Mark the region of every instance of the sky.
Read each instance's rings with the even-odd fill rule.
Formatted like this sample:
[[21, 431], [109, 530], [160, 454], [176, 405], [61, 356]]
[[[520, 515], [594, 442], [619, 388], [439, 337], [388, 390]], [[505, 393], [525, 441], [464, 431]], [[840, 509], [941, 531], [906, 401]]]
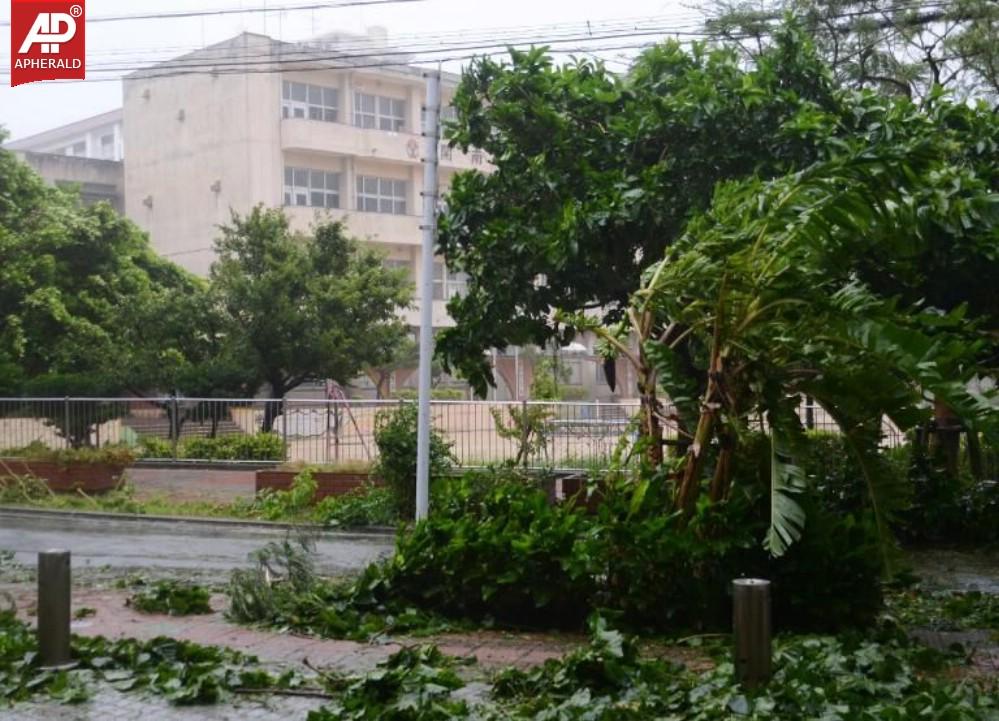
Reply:
[[[700, 13], [686, 0], [424, 0], [337, 8], [278, 10], [281, 6], [323, 4], [322, 0], [87, 0], [86, 17], [229, 9], [268, 8], [267, 12], [181, 18], [161, 18], [87, 24], [88, 81], [42, 82], [10, 88], [10, 3], [0, 0], [0, 125], [17, 139], [121, 106], [120, 72], [97, 74], [92, 69], [109, 63], [131, 69], [160, 60], [168, 59], [246, 31], [264, 33], [285, 41], [299, 41], [334, 31], [364, 33], [367, 27], [384, 26], [390, 40], [405, 48], [407, 42], [454, 44], [456, 38], [517, 35], [524, 28], [556, 33], [565, 28], [582, 28], [587, 22], [597, 34], [611, 22], [627, 21], [630, 28], [696, 29]], [[580, 45], [598, 49], [597, 54], [619, 69], [636, 50], [620, 46], [653, 40], [650, 36], [610, 39]], [[461, 63], [451, 62], [444, 69], [458, 70]], [[330, 0], [332, 4], [351, 0]], [[450, 38], [437, 37], [448, 32]]]

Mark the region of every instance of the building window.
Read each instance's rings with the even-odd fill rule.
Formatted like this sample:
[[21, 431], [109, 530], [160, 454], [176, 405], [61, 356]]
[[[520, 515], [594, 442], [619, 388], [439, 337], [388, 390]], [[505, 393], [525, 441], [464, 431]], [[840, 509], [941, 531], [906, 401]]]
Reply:
[[105, 134], [100, 137], [100, 145], [101, 157], [107, 159], [112, 159], [114, 156], [114, 134]]
[[392, 131], [397, 132], [402, 130], [405, 126], [406, 104], [405, 100], [359, 92], [355, 92], [354, 99], [354, 124], [359, 127]]
[[66, 147], [63, 152], [64, 155], [74, 157], [82, 157], [86, 155], [86, 141], [80, 141]]
[[406, 181], [367, 176], [358, 176], [356, 180], [357, 202], [357, 209], [361, 211], [396, 214], [406, 214]]
[[340, 174], [319, 170], [290, 167], [284, 167], [284, 205], [289, 206], [305, 206], [325, 208], [340, 208]]
[[316, 120], [328, 122], [336, 122], [338, 115], [338, 89], [289, 81], [283, 81], [282, 88], [282, 114], [284, 118], [298, 118]]
[[447, 270], [443, 263], [435, 262], [434, 267], [433, 290], [433, 300], [449, 300], [454, 297], [464, 295], [467, 289], [468, 275], [462, 272], [454, 272]]

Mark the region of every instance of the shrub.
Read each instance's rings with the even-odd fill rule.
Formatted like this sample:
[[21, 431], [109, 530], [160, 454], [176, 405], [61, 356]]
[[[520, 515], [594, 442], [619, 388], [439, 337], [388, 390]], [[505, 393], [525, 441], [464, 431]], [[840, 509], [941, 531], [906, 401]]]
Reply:
[[174, 453], [174, 446], [170, 441], [156, 436], [140, 436], [139, 443], [141, 455], [145, 458], [160, 459], [172, 458]]
[[284, 460], [286, 454], [285, 444], [279, 435], [269, 432], [263, 432], [252, 435], [233, 434], [212, 438], [194, 438], [185, 440], [181, 446], [180, 453], [181, 457], [192, 459], [209, 460]]
[[[431, 400], [462, 400], [466, 398], [466, 394], [461, 389], [455, 388], [431, 388]], [[401, 388], [393, 393], [393, 397], [397, 399], [409, 401], [414, 401], [418, 400], [418, 390], [411, 388]]]
[[363, 526], [392, 525], [397, 522], [398, 517], [395, 499], [391, 491], [387, 488], [368, 484], [341, 496], [330, 496], [322, 500], [316, 507], [314, 515], [317, 521], [323, 525], [346, 528]]
[[772, 559], [759, 544], [767, 523], [761, 494], [748, 490], [728, 503], [701, 507], [691, 521], [682, 524], [678, 516], [661, 512], [661, 500], [651, 491], [635, 509], [631, 487], [607, 488], [596, 516], [573, 503], [551, 506], [545, 493], [523, 475], [495, 471], [491, 474], [473, 473], [437, 484], [431, 517], [398, 537], [395, 557], [367, 570], [356, 586], [356, 598], [415, 605], [427, 611], [524, 627], [578, 627], [593, 610], [602, 609], [632, 627], [656, 631], [688, 629], [726, 629], [730, 622], [729, 582], [741, 576], [761, 576], [773, 580], [775, 616], [783, 628], [827, 629], [871, 622], [880, 607], [879, 564], [871, 522], [813, 509], [803, 539], [782, 558]]
[[75, 464], [102, 464], [128, 466], [135, 461], [135, 454], [130, 448], [118, 445], [109, 445], [98, 448], [90, 447], [52, 449], [39, 442], [35, 442], [27, 446], [7, 449], [0, 451], [0, 457], [20, 458], [55, 463], [64, 465]]
[[281, 490], [265, 489], [258, 494], [254, 501], [251, 513], [272, 521], [299, 516], [303, 515], [310, 506], [314, 503], [318, 485], [311, 470], [307, 468], [296, 475], [293, 480], [291, 486], [288, 490]]
[[[380, 412], [376, 417], [374, 438], [379, 451], [379, 458], [372, 474], [383, 480], [394, 496], [399, 517], [412, 518], [415, 507], [415, 484], [417, 460], [417, 431], [418, 409], [415, 403], [404, 403], [398, 407]], [[430, 478], [437, 478], [446, 474], [456, 460], [451, 452], [451, 445], [438, 433], [431, 428], [430, 439]]]

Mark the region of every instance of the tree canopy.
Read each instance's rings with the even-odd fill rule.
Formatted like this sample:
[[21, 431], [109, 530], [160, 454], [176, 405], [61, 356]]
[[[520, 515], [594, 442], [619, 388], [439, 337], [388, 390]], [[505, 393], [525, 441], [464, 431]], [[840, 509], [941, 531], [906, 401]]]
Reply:
[[[230, 353], [241, 359], [249, 376], [268, 384], [272, 397], [279, 397], [307, 380], [331, 379], [346, 384], [365, 368], [390, 364], [407, 333], [396, 312], [409, 303], [412, 289], [404, 271], [387, 269], [379, 252], [361, 247], [346, 234], [342, 223], [318, 221], [308, 235], [292, 231], [283, 210], [257, 207], [244, 216], [234, 213], [230, 223], [222, 227], [216, 245], [217, 259], [211, 270], [212, 294], [222, 314], [222, 327]], [[273, 412], [265, 418], [265, 430], [269, 430]]]
[[438, 350], [448, 367], [456, 368], [482, 392], [491, 375], [482, 350], [510, 345], [543, 344], [559, 333], [550, 320], [551, 308], [600, 309], [608, 320], [618, 318], [644, 267], [680, 235], [689, 219], [708, 206], [717, 181], [754, 175], [768, 178], [806, 165], [815, 159], [816, 143], [801, 113], [830, 109], [835, 97], [828, 73], [795, 32], [787, 32], [778, 46], [765, 52], [755, 67], [745, 70], [733, 49], [695, 45], [689, 51], [672, 41], [645, 51], [625, 77], [612, 74], [599, 64], [585, 59], [557, 67], [543, 48], [524, 52], [513, 51], [508, 65], [482, 58], [468, 68], [454, 99], [458, 119], [447, 131], [450, 142], [462, 148], [481, 147], [491, 158], [493, 173], [463, 172], [454, 179], [440, 223], [440, 249], [450, 267], [470, 275], [468, 294], [448, 304], [457, 326], [442, 333]]
[[936, 88], [943, 87], [961, 98], [987, 98], [994, 106], [999, 100], [999, 5], [992, 0], [955, 0], [943, 3], [932, 0], [792, 0], [720, 1], [702, 6], [710, 16], [706, 28], [742, 48], [749, 58], [759, 55], [770, 42], [775, 30], [785, 18], [791, 15], [814, 40], [823, 58], [829, 63], [839, 83], [850, 87], [875, 89], [888, 94], [900, 94], [921, 100], [930, 97]]
[[145, 236], [130, 222], [115, 213], [106, 203], [84, 208], [75, 194], [50, 186], [11, 153], [0, 148], [0, 394], [114, 395], [161, 384], [164, 380], [157, 370], [162, 359], [184, 352], [180, 349], [193, 332], [194, 325], [170, 326], [175, 314], [171, 309], [201, 295], [205, 284], [154, 253]]
[[[469, 69], [456, 96], [457, 122], [449, 129], [451, 143], [485, 148], [497, 169], [489, 175], [470, 171], [455, 178], [441, 222], [440, 246], [450, 266], [470, 274], [468, 295], [449, 304], [458, 326], [443, 333], [439, 351], [446, 364], [457, 367], [479, 387], [490, 379], [481, 351], [491, 346], [543, 342], [567, 331], [554, 321], [553, 310], [596, 313], [607, 324], [620, 320], [642, 271], [683, 233], [691, 221], [710, 207], [717, 183], [747, 178], [774, 179], [831, 158], [855, 138], [883, 139], [940, 136], [948, 140], [941, 150], [995, 191], [999, 124], [988, 106], [954, 102], [935, 90], [930, 103], [920, 105], [905, 98], [842, 88], [795, 23], [779, 29], [747, 69], [730, 46], [693, 45], [689, 51], [669, 41], [644, 53], [625, 77], [616, 77], [587, 60], [556, 68], [542, 50], [513, 54], [508, 65], [483, 59]], [[938, 229], [927, 244], [874, 244], [851, 268], [882, 293], [949, 311], [967, 302], [971, 315], [996, 321], [996, 284], [980, 272], [983, 249], [958, 228]], [[678, 363], [692, 370], [689, 354], [681, 352]]]

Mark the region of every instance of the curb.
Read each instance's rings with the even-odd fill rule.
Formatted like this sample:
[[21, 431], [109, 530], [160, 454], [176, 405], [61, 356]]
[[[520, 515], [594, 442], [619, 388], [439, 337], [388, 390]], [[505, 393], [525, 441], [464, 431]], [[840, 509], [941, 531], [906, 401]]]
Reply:
[[239, 528], [274, 531], [279, 530], [301, 530], [314, 532], [325, 537], [356, 538], [394, 538], [396, 529], [389, 527], [361, 527], [341, 531], [314, 524], [300, 524], [281, 522], [189, 516], [171, 516], [71, 510], [61, 510], [0, 505], [0, 516], [34, 518], [45, 518], [75, 520], [111, 520], [121, 522], [141, 522], [183, 524], [228, 528]]

